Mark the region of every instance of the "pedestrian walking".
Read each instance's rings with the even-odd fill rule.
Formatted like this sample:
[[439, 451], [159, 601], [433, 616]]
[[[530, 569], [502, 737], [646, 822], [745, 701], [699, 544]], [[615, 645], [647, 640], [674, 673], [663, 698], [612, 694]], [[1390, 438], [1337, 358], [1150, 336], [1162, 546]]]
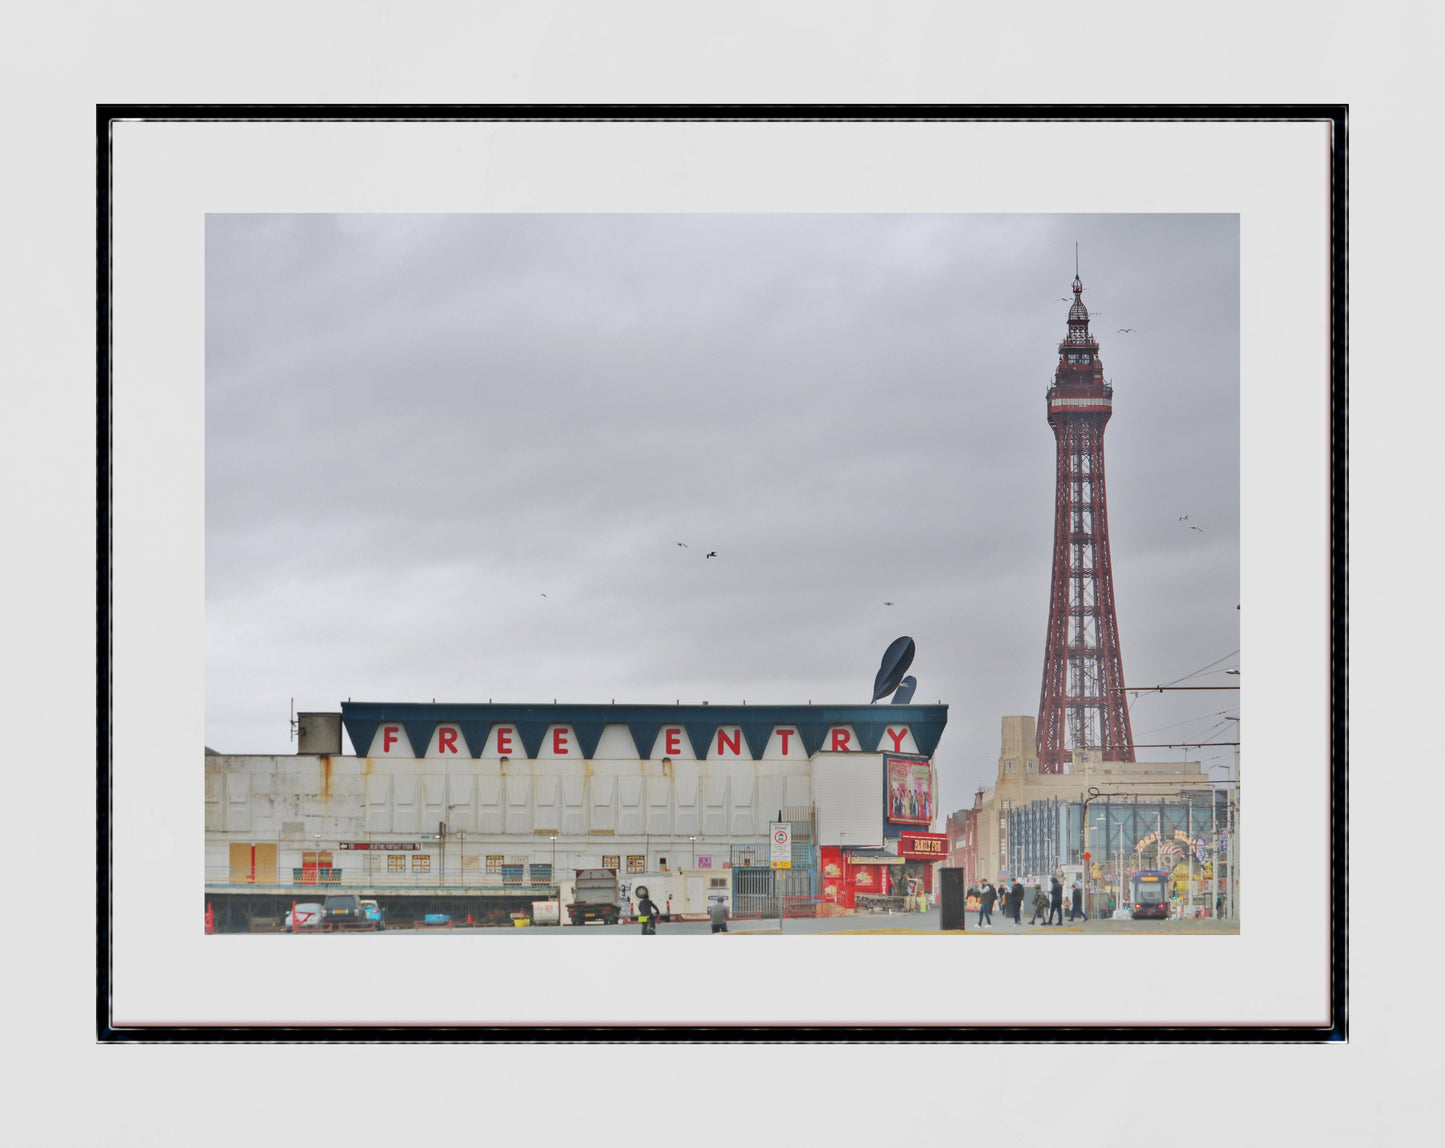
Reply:
[[727, 902], [719, 898], [709, 906], [709, 916], [711, 923], [711, 932], [714, 934], [728, 931], [727, 924], [729, 913]]
[[[1049, 915], [1044, 925], [1057, 925], [1061, 927], [1064, 922], [1062, 905], [1063, 901], [1063, 888], [1058, 876], [1051, 877], [1049, 900]], [[1057, 921], [1053, 918], [1057, 915]]]
[[1021, 924], [1021, 910], [1024, 894], [1024, 888], [1016, 877], [1010, 891], [1009, 902], [1013, 920], [1016, 927]]
[[991, 883], [985, 881], [980, 892], [979, 907], [978, 927], [992, 927], [991, 913], [992, 907], [996, 900], [997, 896], [996, 890]]
[[639, 920], [641, 924], [641, 935], [655, 935], [659, 909], [644, 890], [638, 905]]
[[1071, 923], [1076, 918], [1087, 920], [1087, 915], [1084, 909], [1082, 891], [1078, 883], [1074, 881], [1071, 893], [1071, 899], [1069, 919]]
[[1030, 927], [1047, 914], [1049, 902], [1041, 886], [1035, 886], [1032, 899], [1032, 915], [1029, 923]]

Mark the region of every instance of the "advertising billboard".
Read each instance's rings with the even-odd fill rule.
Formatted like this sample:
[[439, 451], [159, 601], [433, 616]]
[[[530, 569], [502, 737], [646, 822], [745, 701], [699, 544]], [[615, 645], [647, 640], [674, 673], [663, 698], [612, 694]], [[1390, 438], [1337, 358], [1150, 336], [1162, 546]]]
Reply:
[[887, 782], [887, 798], [888, 820], [895, 824], [930, 824], [933, 818], [933, 786], [932, 767], [926, 759], [911, 758], [885, 754], [884, 759]]

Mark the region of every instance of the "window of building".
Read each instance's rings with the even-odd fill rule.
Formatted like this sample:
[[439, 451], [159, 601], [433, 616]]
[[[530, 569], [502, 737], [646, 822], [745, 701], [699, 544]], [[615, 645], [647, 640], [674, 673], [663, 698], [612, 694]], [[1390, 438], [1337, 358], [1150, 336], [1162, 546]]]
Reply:
[[552, 881], [552, 866], [549, 861], [542, 863], [532, 863], [530, 867], [530, 884], [535, 885], [550, 885]]
[[620, 855], [604, 855], [602, 859], [602, 868], [617, 871], [621, 869], [620, 859]]
[[663, 857], [659, 857], [659, 869], [663, 871], [667, 870], [667, 858]]
[[645, 872], [645, 857], [637, 855], [629, 855], [627, 858], [627, 873], [640, 873]]
[[501, 873], [504, 862], [504, 857], [500, 855], [488, 855], [486, 858], [486, 872], [490, 874], [497, 874]]
[[419, 854], [412, 854], [412, 864], [411, 868], [413, 873], [421, 873], [430, 872], [431, 864], [431, 858], [429, 854]]
[[501, 869], [503, 885], [521, 885], [523, 881], [523, 873], [525, 865], [521, 863], [504, 864]]
[[387, 872], [405, 872], [406, 868], [406, 854], [387, 854]]

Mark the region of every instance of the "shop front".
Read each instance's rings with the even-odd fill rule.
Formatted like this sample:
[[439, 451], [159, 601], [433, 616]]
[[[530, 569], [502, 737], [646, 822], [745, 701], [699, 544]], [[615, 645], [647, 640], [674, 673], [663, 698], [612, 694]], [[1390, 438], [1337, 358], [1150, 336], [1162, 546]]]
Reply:
[[948, 856], [948, 838], [946, 834], [921, 832], [908, 830], [901, 833], [898, 840], [898, 856], [904, 862], [900, 876], [902, 885], [915, 898], [924, 898], [927, 903], [933, 902], [935, 890], [935, 872]]
[[904, 909], [908, 886], [904, 876], [906, 859], [880, 849], [846, 849], [834, 846], [820, 849], [823, 899], [847, 910], [865, 910], [887, 908]]

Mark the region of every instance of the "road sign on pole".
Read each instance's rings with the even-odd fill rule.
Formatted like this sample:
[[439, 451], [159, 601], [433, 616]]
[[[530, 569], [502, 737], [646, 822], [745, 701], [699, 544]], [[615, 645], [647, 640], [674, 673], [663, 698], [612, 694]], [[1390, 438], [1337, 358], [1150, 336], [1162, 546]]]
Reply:
[[779, 822], [770, 823], [770, 867], [775, 869], [780, 868], [791, 868], [791, 823]]

